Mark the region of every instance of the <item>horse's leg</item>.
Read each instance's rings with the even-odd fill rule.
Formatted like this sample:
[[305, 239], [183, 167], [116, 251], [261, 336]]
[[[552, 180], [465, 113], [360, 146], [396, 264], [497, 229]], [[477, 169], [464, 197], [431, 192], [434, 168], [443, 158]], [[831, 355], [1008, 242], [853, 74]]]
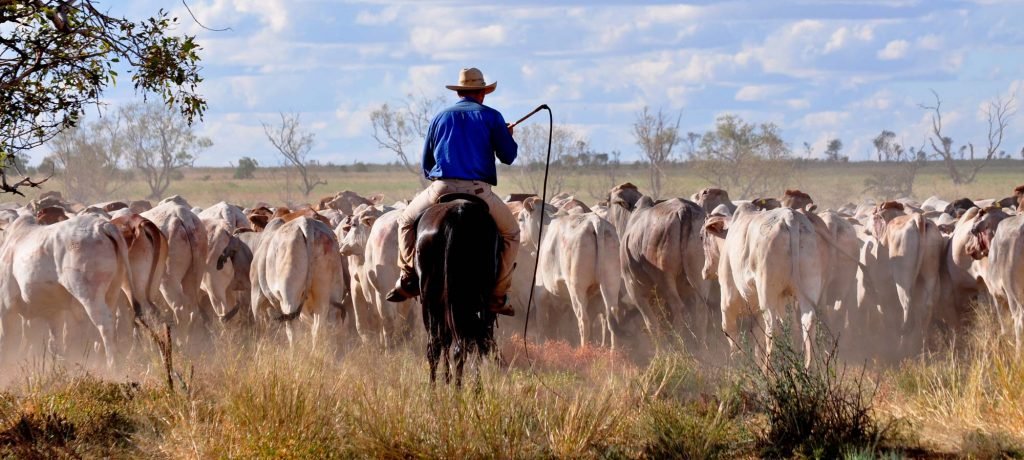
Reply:
[[450, 357], [451, 353], [451, 340], [446, 340], [441, 347], [441, 352], [444, 363], [445, 379], [445, 385], [451, 384], [452, 377]]
[[427, 357], [429, 365], [430, 382], [432, 385], [436, 383], [436, 372], [441, 353], [441, 349], [440, 345], [431, 332], [427, 345]]

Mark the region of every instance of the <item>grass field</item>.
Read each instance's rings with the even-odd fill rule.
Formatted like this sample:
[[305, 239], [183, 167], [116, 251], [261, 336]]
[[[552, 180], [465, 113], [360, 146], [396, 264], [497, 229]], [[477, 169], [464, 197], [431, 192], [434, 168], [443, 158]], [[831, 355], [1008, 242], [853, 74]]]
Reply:
[[[825, 458], [927, 457], [1016, 458], [1024, 454], [1024, 366], [988, 315], [982, 317], [957, 351], [940, 352], [897, 366], [834, 365], [824, 374], [804, 373], [798, 357], [772, 380], [741, 358], [726, 363], [694, 359], [670, 343], [643, 364], [603, 348], [574, 348], [563, 342], [530, 343], [528, 360], [517, 337], [502, 340], [503, 365], [488, 361], [481, 365], [479, 390], [429, 385], [420, 342], [386, 351], [340, 339], [311, 350], [306, 344], [289, 350], [280, 332], [255, 339], [245, 331], [228, 331], [200, 356], [176, 357], [182, 376], [171, 391], [150, 370], [157, 367], [153, 354], [137, 349], [119, 377], [99, 377], [61, 361], [34, 362], [8, 372], [6, 390], [0, 391], [0, 458], [574, 458], [745, 458], [785, 455]], [[860, 404], [866, 415], [867, 438], [827, 437], [856, 423], [828, 411], [840, 401]], [[814, 401], [782, 412], [808, 431], [800, 435], [772, 432], [772, 404]], [[833, 376], [832, 386], [822, 389], [819, 375]], [[787, 442], [795, 445], [784, 455], [777, 450]]]
[[[428, 385], [422, 338], [392, 350], [356, 344], [342, 333], [313, 350], [306, 344], [289, 350], [280, 332], [253, 337], [248, 331], [229, 330], [201, 353], [174, 357], [180, 377], [171, 391], [161, 381], [156, 355], [144, 345], [136, 347], [124, 366], [113, 374], [54, 358], [27, 360], [0, 370], [0, 458], [746, 458], [779, 456], [779, 446], [794, 444], [786, 455], [827, 458], [927, 457], [1024, 458], [1024, 363], [989, 314], [983, 312], [956, 344], [899, 365], [851, 362], [808, 373], [791, 366], [773, 376], [744, 361], [691, 356], [671, 341], [637, 359], [601, 348], [575, 348], [564, 342], [529, 343], [529, 360], [519, 339], [501, 339], [502, 365], [489, 361], [482, 366], [480, 391]], [[282, 191], [287, 184], [281, 172], [259, 171], [255, 180], [233, 180], [229, 169], [194, 169], [167, 192], [182, 195], [199, 207], [223, 200], [239, 203], [304, 201]], [[794, 183], [778, 185], [780, 189], [800, 187], [828, 207], [870, 196], [862, 184], [881, 164], [809, 165]], [[916, 197], [1003, 197], [1024, 180], [1024, 163], [1000, 161], [984, 173], [975, 184], [959, 188], [950, 186], [939, 165], [928, 165], [915, 182]], [[367, 172], [325, 170], [320, 173], [329, 183], [312, 193], [316, 197], [347, 188], [363, 194], [384, 193], [389, 201], [408, 197], [419, 187], [414, 176], [395, 167], [371, 166]], [[575, 171], [566, 178], [566, 188], [590, 203], [608, 179], [599, 171]], [[679, 166], [669, 172], [666, 196], [686, 196], [708, 184]], [[631, 181], [645, 188], [646, 169], [625, 168], [615, 182]], [[780, 432], [779, 411], [807, 433]], [[145, 196], [142, 184], [133, 183], [114, 198]], [[517, 191], [508, 180], [497, 189], [501, 194]], [[821, 401], [796, 407], [779, 404], [786, 401]], [[862, 407], [866, 418], [855, 420], [853, 407]], [[852, 411], [841, 417], [823, 409]], [[61, 189], [57, 179], [47, 189]], [[860, 429], [871, 436], [853, 436]]]

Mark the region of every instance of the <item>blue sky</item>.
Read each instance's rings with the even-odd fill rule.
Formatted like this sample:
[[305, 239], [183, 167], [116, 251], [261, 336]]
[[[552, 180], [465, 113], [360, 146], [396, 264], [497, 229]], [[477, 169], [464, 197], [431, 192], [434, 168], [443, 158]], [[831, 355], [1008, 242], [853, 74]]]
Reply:
[[[629, 130], [637, 112], [644, 106], [682, 112], [681, 130], [704, 132], [719, 114], [735, 113], [752, 122], [775, 121], [795, 152], [810, 141], [820, 154], [828, 137], [843, 139], [846, 153], [855, 159], [868, 158], [871, 138], [884, 128], [895, 131], [906, 145], [921, 145], [929, 128], [928, 114], [917, 105], [931, 100], [930, 88], [942, 95], [947, 129], [957, 142], [985, 142], [983, 103], [997, 96], [1024, 98], [1024, 1], [881, 0], [877, 1], [736, 1], [732, 2], [520, 1], [515, 2], [282, 0], [188, 0], [197, 18], [209, 27], [233, 29], [217, 33], [198, 28], [179, 2], [166, 0], [110, 1], [111, 12], [142, 18], [163, 7], [183, 19], [182, 32], [199, 35], [206, 79], [202, 87], [211, 107], [199, 130], [215, 143], [201, 155], [199, 165], [226, 165], [242, 156], [253, 156], [265, 164], [277, 163], [259, 122], [276, 120], [278, 111], [297, 111], [317, 136], [312, 158], [339, 163], [392, 161], [392, 155], [375, 147], [368, 112], [386, 102], [399, 102], [404, 94], [447, 95], [442, 85], [454, 82], [461, 67], [477, 66], [499, 86], [486, 102], [514, 120], [540, 103], [549, 103], [558, 123], [569, 125], [588, 137], [596, 151], [620, 150], [626, 160], [639, 157]], [[1015, 157], [1024, 145], [1024, 112], [1013, 118], [1004, 148]], [[127, 81], [106, 96], [114, 106], [136, 98]]]

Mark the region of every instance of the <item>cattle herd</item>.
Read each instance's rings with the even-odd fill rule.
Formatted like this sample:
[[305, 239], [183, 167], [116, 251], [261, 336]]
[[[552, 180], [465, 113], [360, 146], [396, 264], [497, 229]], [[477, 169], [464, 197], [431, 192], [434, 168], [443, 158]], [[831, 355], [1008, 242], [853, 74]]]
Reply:
[[[916, 355], [937, 336], [962, 331], [974, 304], [992, 308], [1019, 350], [1024, 332], [1024, 217], [1016, 216], [1024, 185], [1007, 198], [869, 202], [820, 211], [807, 193], [787, 189], [781, 197], [731, 201], [726, 191], [709, 187], [686, 199], [654, 200], [629, 182], [612, 188], [607, 199], [591, 207], [564, 193], [545, 203], [533, 195], [513, 195], [506, 201], [520, 223], [521, 244], [510, 297], [519, 315], [502, 323], [520, 325], [533, 288], [535, 334], [554, 338], [568, 329], [574, 342], [615, 348], [639, 334], [656, 341], [672, 333], [698, 348], [719, 340], [735, 351], [745, 336], [767, 351], [786, 318], [800, 331], [807, 360], [813, 357], [815, 329], [823, 326], [866, 354], [897, 359]], [[146, 201], [116, 201], [87, 206], [66, 201], [52, 191], [24, 206], [7, 205], [0, 211], [0, 358], [9, 362], [41, 348], [31, 334], [42, 334], [47, 349], [60, 354], [94, 349], [111, 368], [136, 341], [136, 317], [147, 314], [166, 323], [180, 345], [240, 324], [282, 327], [293, 347], [298, 334], [309, 335], [314, 346], [327, 328], [358, 335], [360, 340], [391, 347], [422, 329], [418, 302], [390, 303], [383, 298], [398, 278], [397, 220], [404, 202], [384, 205], [380, 196], [366, 198], [347, 190], [295, 210], [259, 203], [247, 208], [223, 202], [199, 210], [177, 195], [153, 205]], [[536, 238], [543, 221], [543, 239]]]

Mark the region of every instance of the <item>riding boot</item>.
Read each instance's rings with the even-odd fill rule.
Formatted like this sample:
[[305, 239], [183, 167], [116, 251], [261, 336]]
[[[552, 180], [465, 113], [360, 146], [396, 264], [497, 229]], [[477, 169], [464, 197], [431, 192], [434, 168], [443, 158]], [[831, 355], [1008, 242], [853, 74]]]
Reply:
[[420, 290], [418, 277], [415, 272], [407, 272], [403, 271], [399, 279], [396, 284], [395, 288], [387, 293], [386, 300], [390, 302], [401, 302], [420, 295]]
[[490, 311], [496, 314], [510, 316], [515, 316], [515, 310], [510, 303], [507, 295], [493, 296], [489, 305]]

